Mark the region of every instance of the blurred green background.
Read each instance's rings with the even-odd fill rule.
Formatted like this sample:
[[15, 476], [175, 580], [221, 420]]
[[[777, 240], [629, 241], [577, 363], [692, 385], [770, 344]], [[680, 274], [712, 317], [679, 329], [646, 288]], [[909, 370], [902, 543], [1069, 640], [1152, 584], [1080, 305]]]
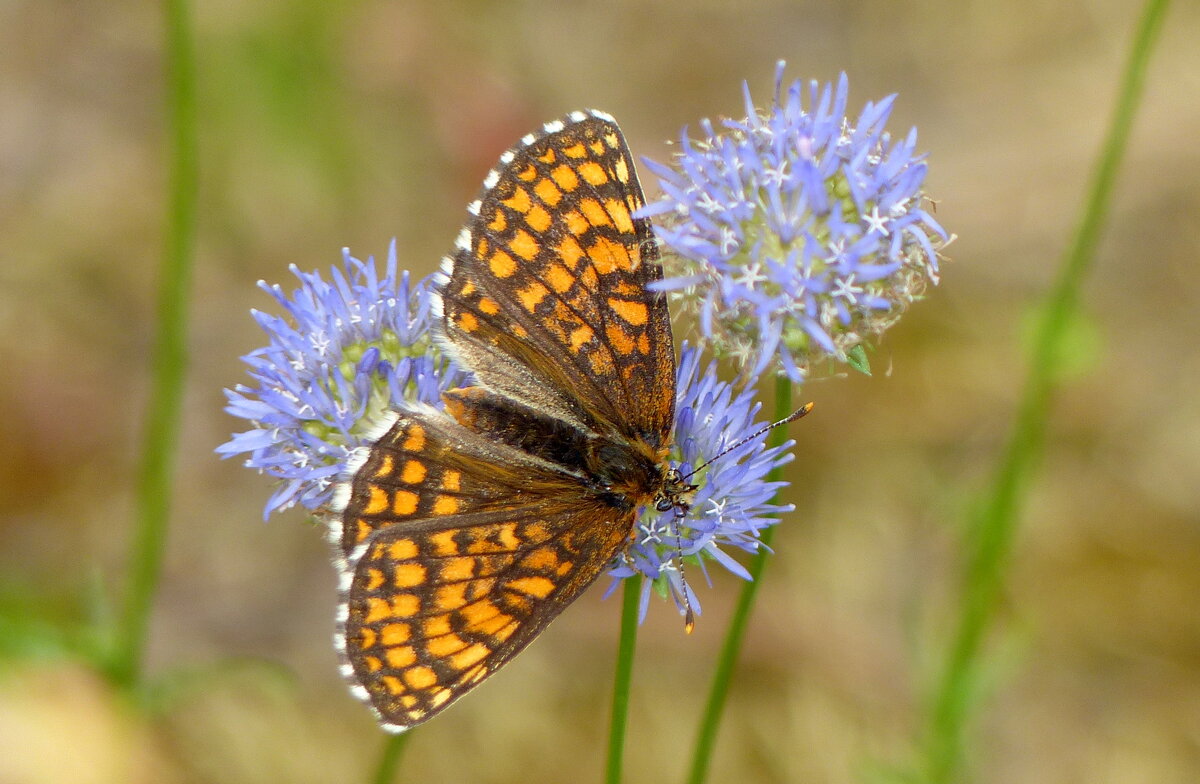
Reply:
[[[147, 652], [153, 699], [147, 711], [113, 689], [77, 653], [105, 643], [91, 632], [123, 590], [165, 208], [162, 19], [155, 3], [0, 2], [0, 783], [357, 782], [370, 775], [384, 737], [340, 681], [329, 639], [336, 591], [325, 542], [299, 511], [261, 523], [269, 482], [211, 451], [242, 424], [223, 413], [222, 389], [244, 379], [239, 357], [263, 342], [248, 309], [274, 307], [256, 280], [293, 284], [286, 265], [328, 269], [346, 245], [358, 256], [381, 255], [395, 236], [402, 265], [425, 274], [448, 248], [484, 173], [516, 138], [571, 109], [597, 106], [617, 116], [636, 154], [665, 160], [682, 124], [742, 112], [741, 80], [766, 104], [776, 59], [789, 60], [789, 77], [850, 78], [851, 107], [899, 91], [892, 132], [918, 125], [939, 221], [957, 236], [940, 285], [889, 333], [871, 376], [814, 382], [801, 392], [818, 410], [791, 430], [798, 443], [787, 499], [798, 506], [780, 531], [715, 754], [713, 782], [851, 781], [881, 762], [907, 761], [956, 604], [963, 520], [1006, 437], [1024, 374], [1031, 308], [1047, 287], [1072, 228], [1110, 111], [1138, 8], [1122, 2], [484, 2], [199, 2], [194, 10], [199, 76], [200, 207], [186, 407], [166, 565]], [[1200, 771], [1200, 287], [1195, 283], [1200, 244], [1200, 6], [1177, 3], [1168, 19], [1079, 321], [1040, 472], [1026, 506], [972, 729], [972, 769], [977, 782], [1195, 782]], [[602, 769], [619, 605], [587, 595], [505, 671], [413, 737], [403, 764], [404, 780], [437, 782], [598, 781]], [[657, 602], [640, 634], [626, 756], [629, 782], [680, 779], [738, 580], [719, 573], [693, 636]]]

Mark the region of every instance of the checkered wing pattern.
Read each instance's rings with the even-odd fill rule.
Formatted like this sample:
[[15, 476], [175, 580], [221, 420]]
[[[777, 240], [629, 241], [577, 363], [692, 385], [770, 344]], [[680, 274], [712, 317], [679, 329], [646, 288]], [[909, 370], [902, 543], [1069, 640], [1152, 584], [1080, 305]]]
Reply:
[[662, 445], [671, 431], [674, 397], [663, 392], [674, 387], [674, 352], [665, 298], [645, 285], [662, 277], [649, 221], [630, 217], [645, 202], [627, 146], [617, 124], [605, 114], [580, 112], [545, 126], [544, 134], [528, 136], [501, 157], [502, 166], [489, 174], [481, 198], [469, 207], [471, 218], [458, 239], [442, 295], [444, 332], [456, 356], [490, 389], [599, 433], [616, 433]]
[[352, 690], [375, 709], [385, 728], [396, 732], [429, 719], [521, 651], [557, 614], [595, 580], [628, 539], [635, 512], [620, 512], [581, 496], [578, 479], [556, 467], [458, 424], [438, 411], [405, 412], [371, 450], [356, 475], [342, 517], [345, 523], [340, 542], [354, 544], [345, 564], [345, 587], [337, 641]]
[[385, 729], [398, 732], [433, 716], [511, 659], [598, 576], [630, 540], [639, 506], [660, 501], [676, 504], [685, 487], [668, 481], [676, 370], [665, 298], [647, 286], [662, 276], [648, 222], [631, 218], [644, 201], [626, 144], [611, 117], [577, 112], [522, 140], [488, 176], [438, 285], [443, 344], [479, 385], [445, 393], [445, 411], [409, 407], [365, 453], [339, 491], [334, 531], [343, 592], [337, 641], [353, 691], [375, 709]]

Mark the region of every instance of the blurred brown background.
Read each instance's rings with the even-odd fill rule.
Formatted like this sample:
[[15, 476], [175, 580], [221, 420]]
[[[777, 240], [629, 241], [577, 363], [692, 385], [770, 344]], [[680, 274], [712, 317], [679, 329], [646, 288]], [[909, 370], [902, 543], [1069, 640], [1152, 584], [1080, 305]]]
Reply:
[[[664, 160], [680, 126], [705, 116], [740, 115], [742, 79], [766, 103], [776, 58], [789, 60], [789, 77], [850, 77], [852, 107], [899, 91], [892, 131], [918, 125], [942, 224], [957, 235], [939, 287], [888, 335], [873, 376], [810, 384], [818, 413], [792, 430], [799, 443], [788, 498], [798, 506], [781, 530], [721, 734], [713, 782], [852, 781], [878, 763], [906, 761], [954, 604], [962, 519], [1007, 433], [1023, 377], [1029, 308], [1048, 285], [1073, 226], [1139, 9], [1124, 2], [511, 2], [197, 3], [201, 180], [188, 394], [167, 560], [147, 664], [161, 685], [153, 712], [138, 711], [63, 650], [103, 597], [120, 596], [133, 507], [131, 489], [142, 429], [164, 204], [161, 20], [156, 4], [93, 2], [0, 3], [0, 540], [0, 782], [352, 782], [365, 780], [383, 741], [365, 710], [345, 693], [329, 641], [335, 593], [324, 541], [298, 511], [262, 524], [268, 482], [211, 451], [242, 424], [223, 413], [222, 389], [244, 378], [238, 357], [263, 342], [248, 309], [273, 307], [254, 281], [293, 283], [286, 266], [329, 269], [346, 245], [358, 256], [381, 255], [396, 236], [403, 265], [428, 273], [448, 248], [484, 172], [517, 137], [570, 109], [597, 106], [619, 118], [635, 152]], [[1014, 552], [999, 631], [993, 634], [972, 752], [977, 782], [1193, 782], [1200, 776], [1200, 294], [1200, 151], [1200, 7], [1177, 2], [1158, 50], [1074, 343], [1073, 359]], [[413, 737], [403, 780], [436, 782], [599, 781], [619, 606], [587, 595], [504, 672]], [[693, 636], [659, 603], [641, 630], [626, 765], [630, 782], [679, 780], [738, 581], [720, 574]]]

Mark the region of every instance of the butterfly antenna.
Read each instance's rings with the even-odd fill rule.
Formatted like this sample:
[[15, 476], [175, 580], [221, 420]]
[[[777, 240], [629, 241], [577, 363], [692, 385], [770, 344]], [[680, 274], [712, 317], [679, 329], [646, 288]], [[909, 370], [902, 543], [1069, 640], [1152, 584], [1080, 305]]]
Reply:
[[693, 470], [681, 479], [686, 480], [704, 468], [727, 454], [773, 429], [799, 419], [809, 413], [814, 408], [814, 403], [808, 402], [788, 416], [764, 427], [723, 450], [718, 454]]
[[684, 569], [684, 557], [681, 538], [678, 523], [676, 520], [675, 529], [675, 536], [677, 545], [676, 556], [677, 557], [681, 580], [683, 587], [683, 595], [685, 607], [685, 634], [691, 634], [694, 628], [695, 619], [693, 609], [691, 605], [688, 586]]

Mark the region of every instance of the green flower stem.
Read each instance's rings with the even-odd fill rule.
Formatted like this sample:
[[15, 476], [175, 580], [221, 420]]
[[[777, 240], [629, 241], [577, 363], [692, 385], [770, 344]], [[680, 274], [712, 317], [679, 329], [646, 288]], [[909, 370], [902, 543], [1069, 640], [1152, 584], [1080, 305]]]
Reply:
[[1026, 384], [1010, 438], [997, 466], [989, 492], [971, 521], [969, 551], [958, 624], [934, 694], [925, 763], [925, 778], [933, 784], [960, 781], [965, 731], [984, 637], [995, 610], [1018, 519], [1037, 460], [1043, 451], [1046, 424], [1063, 349], [1062, 339], [1076, 309], [1083, 280], [1092, 265], [1116, 177], [1143, 86], [1147, 64], [1164, 18], [1169, 0], [1147, 0], [1121, 85], [1115, 113], [1092, 179], [1089, 195], [1071, 245], [1065, 252], [1058, 278], [1050, 291], [1036, 332]]
[[404, 750], [412, 733], [412, 729], [402, 733], [391, 735], [386, 738], [380, 758], [373, 777], [371, 780], [373, 784], [393, 784]]
[[165, 1], [166, 115], [168, 150], [168, 207], [165, 231], [165, 248], [160, 270], [152, 386], [137, 488], [137, 528], [131, 544], [128, 585], [110, 666], [113, 679], [127, 686], [135, 685], [139, 678], [149, 615], [161, 570], [181, 414], [186, 357], [186, 305], [189, 293], [195, 229], [197, 171], [194, 50], [187, 0]]
[[[752, 579], [744, 584], [719, 653], [707, 702], [700, 722], [687, 781], [691, 784], [701, 784], [706, 780], [717, 733], [735, 666], [739, 656], [745, 632], [769, 555], [776, 526], [771, 526], [762, 531], [760, 538], [762, 544], [754, 555], [749, 568]], [[792, 382], [781, 375], [776, 380], [774, 421], [778, 421], [792, 413]], [[770, 430], [767, 445], [773, 447], [783, 444], [787, 438], [787, 425]], [[780, 481], [783, 466], [776, 466], [768, 476], [768, 481]]]
[[641, 580], [631, 576], [623, 581], [621, 623], [615, 674], [606, 772], [605, 779], [606, 784], [618, 784], [622, 776], [622, 762], [634, 657], [638, 627], [638, 614], [641, 585]]

